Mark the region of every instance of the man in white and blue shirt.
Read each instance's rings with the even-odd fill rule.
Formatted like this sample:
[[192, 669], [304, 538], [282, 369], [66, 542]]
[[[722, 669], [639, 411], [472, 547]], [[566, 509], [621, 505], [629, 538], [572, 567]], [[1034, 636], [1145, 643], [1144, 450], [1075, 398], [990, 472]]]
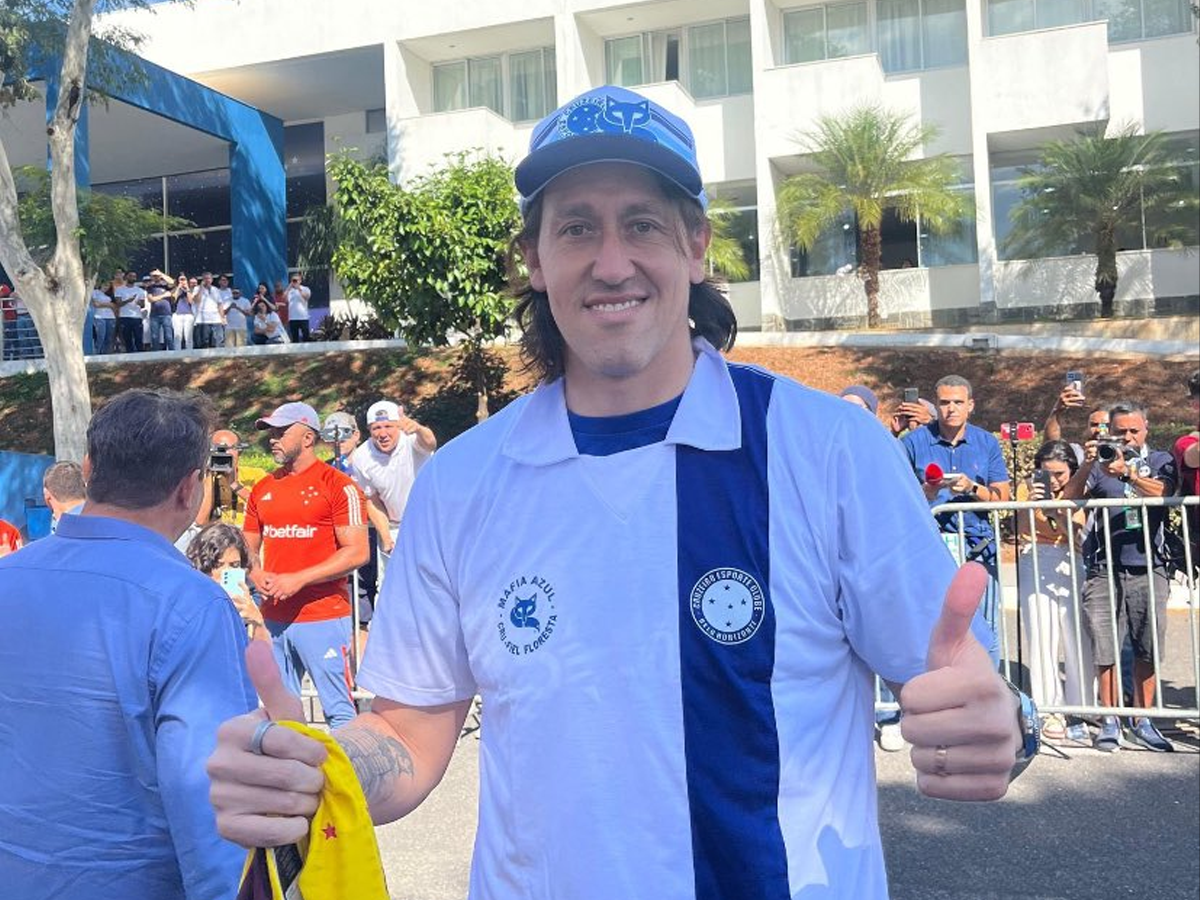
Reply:
[[170, 543], [195, 516], [202, 492], [210, 426], [207, 406], [195, 398], [141, 389], [120, 394], [95, 414], [88, 429], [87, 502], [81, 514], [61, 517], [56, 533], [0, 560], [0, 684], [5, 706], [0, 732], [0, 894], [6, 898], [61, 898], [65, 900], [147, 900], [154, 898], [228, 900], [235, 894], [244, 853], [217, 835], [204, 768], [219, 722], [257, 706], [242, 660], [246, 634], [221, 584], [196, 571]]
[[[727, 300], [706, 279], [706, 202], [689, 126], [660, 106], [624, 88], [604, 87], [583, 94], [538, 124], [516, 176], [526, 226], [517, 241], [529, 275], [517, 297], [525, 358], [543, 378], [539, 388], [438, 451], [414, 484], [359, 681], [376, 695], [372, 710], [338, 732], [378, 823], [407, 814], [437, 785], [476, 692], [484, 701], [479, 824], [470, 887], [470, 900], [604, 900], [652, 896], [666, 900], [785, 900], [813, 892], [840, 900], [884, 900], [887, 888], [877, 825], [872, 753], [873, 670], [900, 687], [921, 790], [946, 798], [985, 799], [1003, 795], [1022, 743], [1015, 700], [970, 632], [982, 582], [976, 566], [958, 576], [894, 441], [848, 404], [757, 369], [727, 364], [718, 351], [731, 346], [736, 322]], [[293, 798], [264, 796], [251, 741], [265, 713], [228, 723], [211, 762], [221, 833], [248, 846], [295, 840], [309, 829]], [[288, 768], [320, 759], [312, 743], [284, 728], [258, 731], [262, 753]], [[271, 717], [298, 716], [299, 704], [265, 675], [257, 681]]]

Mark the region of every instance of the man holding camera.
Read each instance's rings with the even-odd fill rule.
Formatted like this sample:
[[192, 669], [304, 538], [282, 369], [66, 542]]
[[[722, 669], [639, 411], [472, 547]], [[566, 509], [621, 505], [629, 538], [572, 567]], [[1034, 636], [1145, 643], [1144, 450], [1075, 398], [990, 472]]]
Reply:
[[[1092, 632], [1101, 706], [1120, 706], [1120, 685], [1115, 663], [1127, 632], [1134, 651], [1133, 682], [1134, 706], [1150, 708], [1156, 696], [1155, 650], [1161, 651], [1165, 637], [1169, 587], [1162, 556], [1166, 510], [1132, 505], [1098, 510], [1083, 546], [1087, 577], [1082, 594], [1083, 613]], [[1144, 405], [1125, 401], [1109, 408], [1111, 438], [1095, 441], [1095, 459], [1086, 461], [1062, 491], [1065, 499], [1163, 497], [1174, 493], [1177, 482], [1177, 468], [1170, 453], [1151, 450], [1146, 444], [1149, 423]], [[1170, 752], [1174, 747], [1160, 734], [1148, 716], [1133, 722], [1132, 737], [1136, 743], [1155, 752]], [[1121, 725], [1116, 715], [1105, 716], [1094, 746], [1109, 753], [1122, 746]], [[1146, 559], [1144, 527], [1151, 538], [1153, 559]]]

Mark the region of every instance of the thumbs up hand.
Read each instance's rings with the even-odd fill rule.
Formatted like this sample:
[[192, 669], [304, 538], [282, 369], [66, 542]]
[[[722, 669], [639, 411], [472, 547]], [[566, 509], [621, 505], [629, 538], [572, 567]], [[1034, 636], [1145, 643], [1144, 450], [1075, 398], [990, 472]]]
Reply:
[[994, 800], [1005, 795], [1021, 744], [1017, 699], [995, 669], [984, 647], [971, 634], [971, 623], [989, 577], [984, 567], [970, 562], [960, 568], [947, 591], [942, 611], [931, 633], [925, 673], [906, 682], [900, 693], [902, 735], [912, 746], [911, 757], [918, 774], [918, 789], [930, 797], [958, 800]]
[[[311, 817], [315, 814], [325, 779], [320, 768], [326, 757], [326, 750], [319, 742], [289, 729], [269, 726], [259, 732], [264, 723], [286, 720], [303, 721], [303, 708], [299, 698], [285, 688], [268, 642], [254, 641], [246, 648], [246, 662], [250, 677], [264, 708], [223, 722], [218, 731], [216, 747], [206, 766], [211, 783], [210, 800], [216, 812], [218, 832], [227, 839], [246, 847], [271, 847], [295, 842], [308, 835]], [[257, 734], [260, 753], [252, 749]]]

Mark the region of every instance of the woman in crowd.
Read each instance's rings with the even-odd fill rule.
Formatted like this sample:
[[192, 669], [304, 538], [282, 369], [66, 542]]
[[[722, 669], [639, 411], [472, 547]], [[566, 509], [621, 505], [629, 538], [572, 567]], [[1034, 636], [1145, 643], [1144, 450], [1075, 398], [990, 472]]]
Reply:
[[254, 331], [253, 340], [255, 344], [281, 344], [286, 342], [286, 333], [279, 315], [268, 307], [267, 301], [260, 297], [256, 297], [253, 308], [254, 318]]
[[192, 302], [193, 288], [195, 284], [195, 279], [189, 280], [186, 274], [181, 272], [173, 289], [174, 309], [172, 317], [172, 324], [177, 349], [194, 348], [194, 308]]
[[277, 312], [275, 303], [270, 288], [266, 282], [259, 281], [254, 295], [251, 299], [252, 306], [262, 300], [266, 305], [269, 312]]
[[[1016, 513], [1021, 546], [1018, 561], [1021, 615], [1026, 624], [1032, 696], [1039, 705], [1094, 705], [1094, 674], [1091, 637], [1082, 620], [1079, 604], [1071, 591], [1082, 587], [1084, 578], [1080, 552], [1085, 520], [1082, 509], [1041, 509]], [[1034, 456], [1035, 476], [1017, 486], [1017, 501], [1060, 499], [1064, 487], [1078, 468], [1078, 460], [1069, 443], [1055, 439], [1042, 445]], [[1073, 716], [1070, 724], [1062, 715], [1050, 714], [1043, 719], [1043, 736], [1051, 740], [1090, 741], [1086, 725]], [[1065, 669], [1065, 682], [1059, 675], [1060, 649]]]
[[188, 546], [186, 555], [195, 568], [223, 586], [246, 626], [249, 637], [254, 640], [271, 640], [265, 625], [262, 614], [252, 596], [250, 587], [246, 580], [246, 572], [249, 566], [249, 551], [242, 534], [238, 528], [220, 521], [210, 523], [199, 531]]

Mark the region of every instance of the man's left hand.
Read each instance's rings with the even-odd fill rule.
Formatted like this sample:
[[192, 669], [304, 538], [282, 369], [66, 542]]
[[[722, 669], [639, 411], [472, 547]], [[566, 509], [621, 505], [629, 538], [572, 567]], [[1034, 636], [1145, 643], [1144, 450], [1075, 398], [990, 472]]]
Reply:
[[405, 434], [413, 434], [422, 426], [414, 419], [402, 414], [399, 420], [399, 426], [401, 431]]
[[900, 694], [902, 736], [912, 745], [911, 757], [918, 774], [918, 789], [929, 797], [957, 800], [995, 800], [1005, 795], [1021, 744], [1017, 699], [997, 672], [987, 652], [971, 633], [971, 624], [989, 577], [985, 569], [974, 562], [961, 566], [946, 593], [942, 612], [931, 633], [926, 672], [905, 683]]
[[261, 580], [261, 590], [275, 601], [285, 600], [293, 596], [307, 585], [307, 581], [298, 573], [263, 573]]

